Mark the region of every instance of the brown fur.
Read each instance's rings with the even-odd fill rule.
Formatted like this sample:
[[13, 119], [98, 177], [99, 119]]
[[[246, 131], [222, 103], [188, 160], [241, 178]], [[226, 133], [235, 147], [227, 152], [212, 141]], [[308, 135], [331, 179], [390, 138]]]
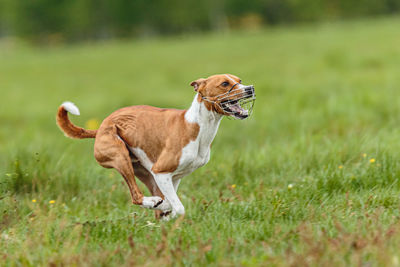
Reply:
[[[208, 79], [201, 78], [197, 80], [192, 82], [193, 83], [189, 84], [195, 88], [193, 89], [199, 93], [198, 100], [200, 102], [204, 102], [204, 104], [208, 110], [211, 110], [223, 115], [227, 115], [219, 106], [203, 100], [201, 96], [207, 97], [210, 100], [217, 100], [217, 96], [226, 93], [227, 89], [228, 89], [235, 84], [224, 75], [214, 75], [207, 78]], [[240, 78], [236, 76], [229, 74], [228, 76], [237, 83], [241, 82]], [[226, 81], [230, 84], [226, 87], [222, 86], [222, 83]]]
[[174, 171], [178, 166], [182, 148], [188, 144], [191, 140], [195, 140], [199, 131], [199, 125], [186, 122], [184, 115], [186, 111], [173, 109], [164, 109], [148, 106], [134, 106], [123, 108], [116, 111], [104, 120], [98, 131], [99, 136], [96, 140], [95, 145], [95, 152], [104, 148], [100, 145], [102, 137], [106, 134], [109, 128], [114, 126], [118, 129], [117, 134], [128, 146], [142, 149], [154, 164], [152, 171], [155, 173], [168, 173]]
[[56, 119], [57, 124], [67, 137], [73, 138], [76, 139], [91, 138], [95, 138], [96, 136], [97, 131], [95, 130], [89, 130], [76, 126], [72, 124], [68, 117], [68, 113], [64, 108], [63, 106], [60, 106], [58, 110], [57, 116]]
[[[87, 130], [74, 125], [70, 121], [66, 110], [61, 105], [57, 114], [57, 124], [67, 137], [74, 138], [95, 138], [94, 155], [99, 164], [106, 168], [115, 168], [124, 178], [129, 188], [133, 204], [142, 204], [143, 195], [136, 184], [135, 175], [147, 186], [153, 196], [164, 197], [157, 186], [151, 173], [146, 170], [134, 157], [130, 151], [130, 147], [142, 149], [153, 164], [152, 172], [157, 173], [171, 173], [178, 167], [182, 150], [190, 141], [195, 140], [201, 127], [196, 123], [188, 123], [184, 117], [187, 110], [165, 109], [148, 106], [135, 106], [123, 108], [114, 112], [104, 120], [98, 130]], [[198, 102], [204, 101], [199, 95], [212, 99], [218, 95], [226, 92], [228, 88], [221, 86], [221, 82], [228, 81], [231, 87], [234, 83], [224, 75], [215, 75], [205, 79], [199, 79], [191, 83], [199, 94]], [[203, 102], [208, 110], [213, 110], [221, 114], [225, 113], [217, 106], [208, 102]], [[229, 75], [236, 83], [241, 80], [235, 76]], [[156, 216], [160, 215], [160, 211], [156, 211]]]

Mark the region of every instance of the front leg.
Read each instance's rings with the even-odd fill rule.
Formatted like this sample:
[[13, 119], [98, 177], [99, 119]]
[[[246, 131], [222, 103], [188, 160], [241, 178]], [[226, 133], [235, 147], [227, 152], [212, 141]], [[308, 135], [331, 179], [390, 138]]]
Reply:
[[173, 180], [173, 184], [175, 192], [177, 192], [181, 179], [180, 177], [179, 179], [177, 179]]
[[172, 177], [171, 173], [167, 173], [169, 174], [154, 174], [154, 178], [157, 185], [164, 196], [168, 201], [172, 207], [172, 212], [171, 217], [175, 217], [177, 215], [184, 215], [185, 211], [184, 207], [176, 193], [172, 179]]

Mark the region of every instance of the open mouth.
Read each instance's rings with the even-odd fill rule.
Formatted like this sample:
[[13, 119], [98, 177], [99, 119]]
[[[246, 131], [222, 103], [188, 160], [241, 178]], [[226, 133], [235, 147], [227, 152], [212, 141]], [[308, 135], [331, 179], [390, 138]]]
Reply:
[[229, 100], [221, 102], [221, 105], [224, 111], [229, 114], [233, 117], [237, 119], [241, 119], [241, 120], [245, 119], [249, 116], [253, 106], [255, 98], [254, 96], [251, 96], [243, 99], [233, 100]]
[[253, 84], [248, 86], [245, 86], [239, 89], [231, 90], [230, 91], [217, 96], [216, 97], [218, 102], [214, 100], [210, 100], [202, 96], [203, 100], [207, 101], [211, 103], [216, 104], [219, 108], [223, 110], [226, 116], [233, 118], [242, 120], [247, 118], [251, 115], [256, 97]]

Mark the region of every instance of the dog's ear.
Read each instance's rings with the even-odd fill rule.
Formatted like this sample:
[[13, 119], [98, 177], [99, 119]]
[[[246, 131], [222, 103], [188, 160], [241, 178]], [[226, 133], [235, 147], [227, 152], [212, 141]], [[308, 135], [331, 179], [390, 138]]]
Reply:
[[189, 85], [193, 86], [195, 91], [197, 92], [202, 83], [203, 83], [207, 80], [203, 78], [199, 78], [201, 79], [198, 79], [190, 83], [192, 84]]

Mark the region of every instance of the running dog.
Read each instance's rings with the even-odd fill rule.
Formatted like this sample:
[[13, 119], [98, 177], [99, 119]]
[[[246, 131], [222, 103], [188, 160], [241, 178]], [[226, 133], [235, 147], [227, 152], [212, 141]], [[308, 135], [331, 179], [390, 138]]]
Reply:
[[[79, 109], [72, 102], [65, 102], [59, 107], [56, 119], [59, 127], [67, 137], [78, 139], [89, 138], [95, 138], [94, 151], [95, 158], [100, 165], [106, 168], [114, 168], [123, 176], [129, 188], [133, 204], [156, 210], [156, 217], [168, 220], [179, 215], [184, 215], [185, 209], [176, 193], [181, 179], [207, 163], [210, 158], [210, 147], [219, 127], [222, 117], [227, 116], [242, 120], [250, 116], [255, 99], [254, 85], [243, 85], [238, 77], [230, 74], [221, 74], [199, 79], [191, 83], [197, 94], [188, 110], [167, 109], [141, 105], [122, 108], [109, 115], [101, 124], [98, 130], [86, 130], [75, 125], [68, 119], [68, 112], [74, 115], [80, 115]], [[147, 197], [139, 190], [135, 180], [136, 175], [148, 188], [153, 196]]]

